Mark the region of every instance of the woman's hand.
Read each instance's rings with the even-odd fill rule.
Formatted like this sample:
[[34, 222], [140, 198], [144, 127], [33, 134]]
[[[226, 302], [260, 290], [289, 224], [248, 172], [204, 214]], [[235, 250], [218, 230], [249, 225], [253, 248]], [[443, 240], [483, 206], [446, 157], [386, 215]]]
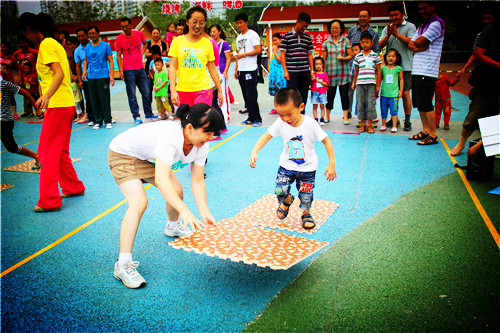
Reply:
[[179, 106], [180, 104], [180, 100], [177, 92], [174, 90], [175, 91], [171, 91], [171, 100], [174, 105]]
[[206, 227], [206, 226], [203, 222], [198, 219], [188, 210], [187, 211], [180, 214], [183, 221], [184, 221], [184, 225], [185, 227], [189, 225], [192, 231], [193, 230], [194, 231], [198, 229]]
[[218, 105], [221, 106], [223, 105], [224, 100], [223, 96], [222, 91], [219, 90], [218, 93]]
[[113, 86], [115, 85], [115, 81], [114, 77], [110, 77], [110, 85]]
[[46, 109], [47, 108], [49, 103], [49, 99], [46, 95], [42, 95], [36, 102], [35, 104], [36, 108], [42, 109]]
[[215, 225], [216, 221], [214, 217], [209, 213], [204, 213], [206, 214], [201, 214], [201, 219], [203, 224], [205, 224], [205, 226]]

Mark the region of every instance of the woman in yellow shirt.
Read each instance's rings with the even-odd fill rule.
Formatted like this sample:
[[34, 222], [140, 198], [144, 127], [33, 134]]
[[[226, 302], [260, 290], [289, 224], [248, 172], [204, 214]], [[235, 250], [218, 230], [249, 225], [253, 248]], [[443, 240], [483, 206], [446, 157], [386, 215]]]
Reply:
[[194, 6], [187, 12], [186, 19], [189, 30], [187, 34], [178, 37], [173, 40], [170, 48], [169, 55], [171, 59], [169, 73], [169, 78], [172, 104], [178, 105], [186, 103], [191, 106], [197, 103], [201, 103], [212, 104], [212, 85], [208, 74], [209, 72], [218, 92], [218, 99], [219, 105], [222, 105], [223, 99], [218, 71], [214, 63], [215, 57], [212, 44], [208, 39], [202, 36], [203, 30], [207, 20], [207, 14], [205, 10], [198, 6]]
[[[39, 52], [36, 67], [38, 73], [41, 92], [41, 96], [36, 102], [36, 106], [46, 110], [40, 136], [38, 151], [41, 163], [39, 190], [39, 200], [33, 209], [37, 212], [58, 211], [62, 205], [62, 197], [80, 196], [84, 194], [85, 187], [78, 178], [69, 156], [69, 146], [73, 119], [75, 111], [68, 61], [66, 51], [53, 37], [56, 31], [51, 16], [45, 13], [36, 14], [25, 12], [19, 18], [19, 27], [26, 37], [39, 46]], [[62, 189], [62, 195], [59, 191], [59, 183]]]

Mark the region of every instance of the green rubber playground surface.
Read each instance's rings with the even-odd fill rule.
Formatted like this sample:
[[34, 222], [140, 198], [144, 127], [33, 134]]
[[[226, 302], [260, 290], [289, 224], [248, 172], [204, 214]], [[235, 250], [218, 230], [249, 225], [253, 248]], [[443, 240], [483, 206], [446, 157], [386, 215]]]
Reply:
[[[341, 239], [319, 257], [292, 283], [279, 294], [259, 317], [247, 327], [247, 332], [281, 332], [285, 331], [310, 332], [498, 332], [500, 328], [500, 258], [499, 249], [469, 195], [458, 174], [453, 173], [401, 197], [399, 201], [367, 221]], [[497, 168], [493, 178], [485, 183], [471, 183], [472, 187], [497, 230], [500, 229], [500, 196], [487, 193], [500, 183], [500, 171], [497, 159]]]

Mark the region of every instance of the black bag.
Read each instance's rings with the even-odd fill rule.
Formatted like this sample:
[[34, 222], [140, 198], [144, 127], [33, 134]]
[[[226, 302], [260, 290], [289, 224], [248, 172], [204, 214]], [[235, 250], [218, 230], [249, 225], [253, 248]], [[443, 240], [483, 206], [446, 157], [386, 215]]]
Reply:
[[[474, 155], [469, 156], [467, 160], [466, 175], [466, 179], [474, 181], [487, 181], [492, 177], [494, 169], [495, 160], [495, 156], [486, 157], [484, 149], [479, 149], [479, 151]], [[478, 143], [479, 139], [469, 142], [469, 148]]]

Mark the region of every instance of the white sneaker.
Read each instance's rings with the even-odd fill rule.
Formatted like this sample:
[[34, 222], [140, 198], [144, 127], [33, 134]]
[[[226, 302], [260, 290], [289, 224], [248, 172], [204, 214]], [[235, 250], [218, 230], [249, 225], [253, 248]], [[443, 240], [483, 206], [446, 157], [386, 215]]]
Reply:
[[111, 123], [107, 123], [106, 125], [106, 129], [112, 129], [113, 127]]
[[93, 130], [97, 130], [101, 127], [100, 126], [99, 124], [95, 124], [92, 128]]
[[88, 126], [94, 126], [95, 125], [94, 122], [90, 121], [88, 122]]
[[121, 267], [118, 266], [118, 262], [115, 263], [114, 268], [114, 274], [113, 274], [116, 279], [121, 280], [126, 287], [131, 288], [138, 288], [145, 285], [147, 283], [142, 276], [138, 273], [136, 269], [140, 262], [134, 261], [129, 261]]
[[167, 221], [166, 225], [165, 230], [164, 232], [166, 236], [173, 237], [183, 237], [191, 234], [192, 232], [190, 228], [189, 227], [185, 227], [181, 220], [179, 223], [174, 226], [171, 226]]

